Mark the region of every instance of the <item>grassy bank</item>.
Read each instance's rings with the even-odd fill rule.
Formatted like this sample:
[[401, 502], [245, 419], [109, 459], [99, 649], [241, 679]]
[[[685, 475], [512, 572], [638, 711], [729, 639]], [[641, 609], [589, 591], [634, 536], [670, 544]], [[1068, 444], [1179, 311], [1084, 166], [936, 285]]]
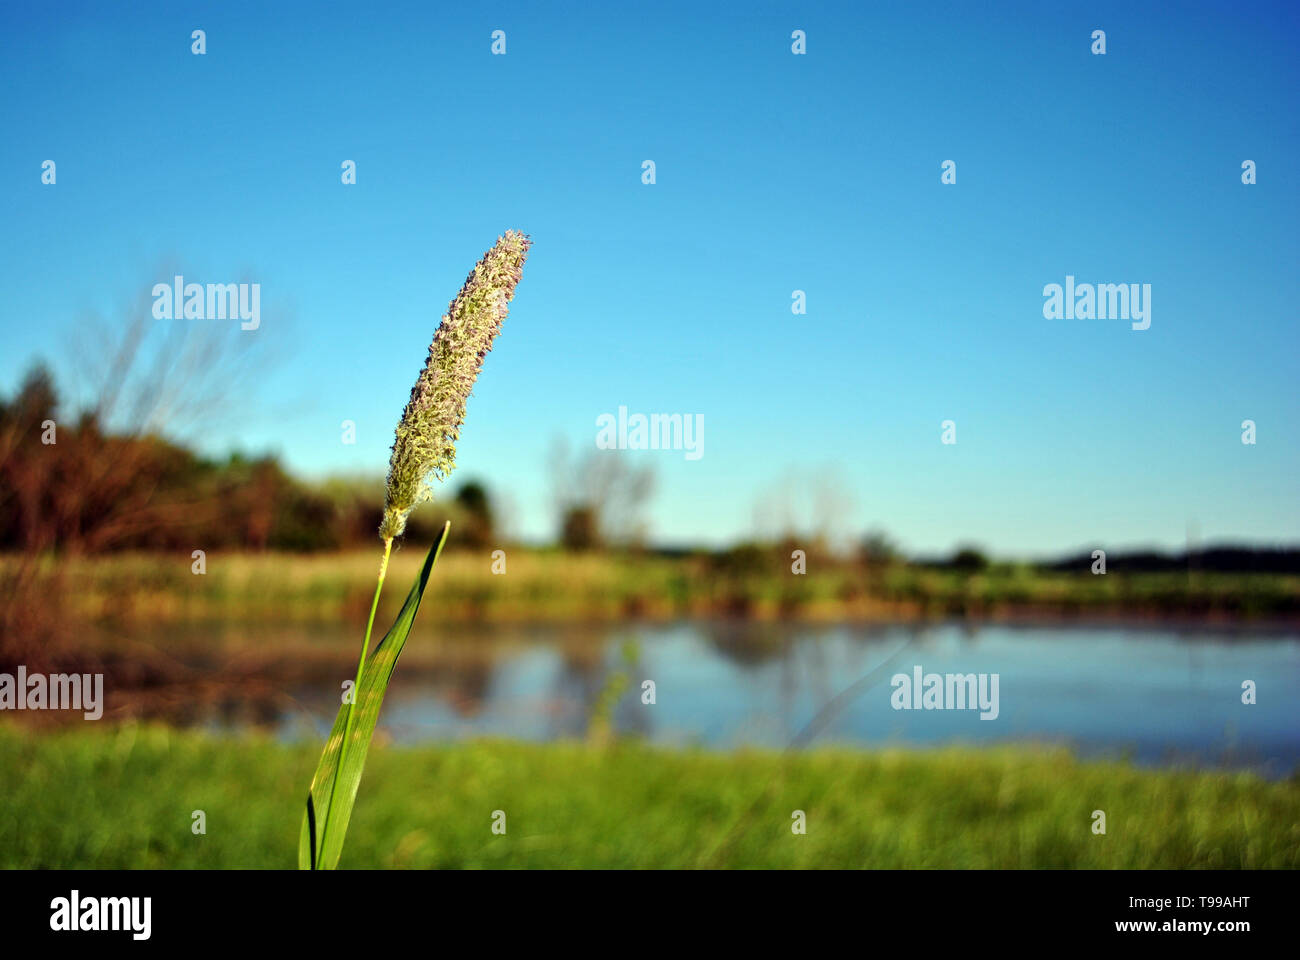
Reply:
[[[612, 621], [630, 618], [718, 617], [836, 619], [889, 621], [960, 616], [995, 619], [1023, 615], [1177, 617], [1230, 620], [1300, 618], [1300, 576], [1214, 573], [1065, 573], [1003, 563], [976, 573], [902, 565], [874, 569], [810, 557], [806, 575], [791, 574], [789, 560], [770, 554], [671, 557], [649, 554], [572, 555], [559, 552], [511, 549], [503, 575], [493, 575], [490, 555], [451, 551], [442, 558], [428, 594], [441, 621], [510, 622]], [[30, 592], [46, 600], [57, 595], [61, 612], [91, 621], [360, 622], [368, 609], [380, 550], [370, 551], [339, 554], [208, 554], [205, 575], [192, 574], [190, 555], [141, 554], [43, 560]], [[394, 615], [422, 557], [422, 550], [409, 548], [396, 552], [388, 578], [400, 586], [385, 595], [385, 615]], [[0, 555], [0, 586], [15, 575], [20, 558]]]
[[[1140, 770], [1118, 763], [1081, 763], [1062, 752], [1019, 749], [871, 753], [825, 750], [789, 757], [766, 753], [665, 752], [627, 743], [603, 751], [575, 744], [540, 745], [486, 742], [448, 747], [372, 750], [342, 862], [345, 867], [901, 867], [1243, 868], [1300, 866], [1300, 782], [1267, 783], [1251, 775]], [[261, 739], [220, 739], [156, 728], [82, 730], [35, 736], [0, 727], [0, 867], [285, 867], [294, 864], [301, 804], [320, 746], [291, 747]], [[792, 810], [806, 811], [808, 834], [796, 837], [789, 829]], [[506, 812], [507, 835], [494, 837], [489, 827], [494, 810]], [[1091, 833], [1092, 810], [1106, 811], [1107, 835]], [[206, 835], [190, 832], [195, 809], [206, 812]]]

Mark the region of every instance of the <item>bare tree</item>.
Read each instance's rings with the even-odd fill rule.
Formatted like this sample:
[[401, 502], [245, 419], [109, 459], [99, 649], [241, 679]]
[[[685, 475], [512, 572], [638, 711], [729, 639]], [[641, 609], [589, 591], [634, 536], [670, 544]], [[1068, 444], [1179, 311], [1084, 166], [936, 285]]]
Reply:
[[161, 494], [164, 479], [185, 467], [180, 454], [155, 440], [165, 437], [180, 441], [233, 415], [250, 403], [267, 358], [258, 334], [221, 321], [155, 318], [147, 282], [111, 322], [96, 313], [88, 314], [69, 338], [67, 399], [46, 416], [57, 420], [58, 443], [40, 444], [30, 418], [11, 418], [0, 433], [0, 468], [6, 486], [14, 492], [24, 531], [21, 539], [28, 552], [40, 552], [56, 546], [71, 552], [102, 550], [144, 531], [181, 528], [202, 521], [217, 505], [201, 495]]
[[629, 460], [625, 451], [592, 449], [575, 460], [571, 459], [567, 443], [558, 438], [553, 444], [549, 460], [549, 470], [552, 480], [552, 499], [558, 522], [560, 539], [568, 547], [582, 549], [607, 544], [633, 544], [643, 541], [645, 534], [643, 510], [654, 490], [654, 472], [651, 466], [636, 467]]
[[753, 511], [755, 534], [762, 539], [775, 540], [792, 539], [819, 543], [833, 549], [844, 549], [851, 540], [850, 524], [854, 510], [854, 498], [838, 472], [832, 466], [811, 472], [788, 471], [772, 486], [757, 497]]

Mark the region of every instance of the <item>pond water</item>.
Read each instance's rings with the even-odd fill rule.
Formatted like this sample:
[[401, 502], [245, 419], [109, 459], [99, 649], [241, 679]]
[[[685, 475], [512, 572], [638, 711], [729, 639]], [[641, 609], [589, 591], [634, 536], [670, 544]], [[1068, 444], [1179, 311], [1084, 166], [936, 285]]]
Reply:
[[[561, 628], [511, 628], [411, 642], [437, 645], [435, 666], [407, 671], [400, 662], [380, 719], [380, 730], [397, 743], [414, 743], [488, 736], [538, 740], [584, 737], [602, 699], [609, 702], [608, 719], [617, 733], [667, 745], [698, 745], [706, 748], [982, 744], [1032, 741], [1070, 745], [1082, 755], [1128, 757], [1142, 764], [1178, 763], [1252, 768], [1272, 777], [1289, 775], [1300, 763], [1300, 632], [1087, 626], [806, 626], [741, 623], [684, 623], [578, 632]], [[917, 667], [925, 674], [985, 675], [983, 691], [991, 695], [996, 674], [996, 711], [972, 709], [895, 709], [895, 674], [913, 675]], [[272, 724], [285, 739], [324, 737], [339, 702], [339, 688], [318, 686], [290, 690], [295, 707], [278, 715]], [[654, 682], [654, 704], [642, 703], [643, 682]], [[1255, 684], [1255, 704], [1242, 703], [1245, 681]]]

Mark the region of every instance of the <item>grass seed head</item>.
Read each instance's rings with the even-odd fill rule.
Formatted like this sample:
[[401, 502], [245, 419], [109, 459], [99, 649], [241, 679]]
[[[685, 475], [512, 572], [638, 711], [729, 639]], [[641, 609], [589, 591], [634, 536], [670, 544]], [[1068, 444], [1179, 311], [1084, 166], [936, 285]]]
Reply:
[[455, 448], [472, 388], [505, 318], [531, 244], [530, 237], [516, 231], [506, 231], [474, 267], [457, 296], [452, 300], [433, 338], [425, 365], [415, 384], [396, 431], [387, 480], [385, 509], [379, 531], [381, 539], [390, 540], [403, 532], [409, 512], [421, 501], [432, 498], [432, 479], [445, 480], [455, 467]]

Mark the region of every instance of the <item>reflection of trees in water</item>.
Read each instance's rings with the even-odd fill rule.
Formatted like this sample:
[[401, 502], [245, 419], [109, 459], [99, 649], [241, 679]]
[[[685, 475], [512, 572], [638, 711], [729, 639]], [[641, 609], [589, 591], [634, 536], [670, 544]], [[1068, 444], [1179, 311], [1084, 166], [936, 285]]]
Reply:
[[432, 688], [433, 696], [449, 705], [460, 718], [473, 718], [480, 714], [488, 700], [493, 679], [498, 673], [501, 661], [508, 659], [519, 650], [514, 637], [505, 638], [475, 626], [458, 631], [454, 639], [447, 640], [438, 650], [429, 670], [421, 672], [422, 685]]
[[220, 703], [218, 711], [223, 726], [231, 727], [244, 726], [267, 727], [278, 721], [282, 712], [282, 705], [278, 702], [279, 698], [273, 694], [243, 699], [227, 699]]
[[706, 645], [742, 673], [755, 671], [768, 664], [778, 663], [777, 702], [771, 716], [781, 730], [791, 731], [798, 722], [798, 704], [802, 682], [800, 656], [800, 647], [811, 648], [814, 659], [813, 667], [814, 677], [823, 666], [820, 655], [820, 644], [814, 639], [810, 644], [804, 641], [799, 630], [784, 624], [717, 622], [699, 625], [700, 632]]
[[732, 664], [742, 667], [760, 666], [788, 654], [793, 636], [789, 626], [777, 624], [712, 622], [700, 625], [700, 631], [707, 645]]
[[130, 691], [119, 697], [112, 709], [104, 712], [115, 720], [140, 719], [165, 722], [178, 728], [213, 727], [221, 729], [272, 728], [295, 706], [293, 699], [270, 685], [254, 681], [237, 684], [205, 682], [178, 684], [151, 690]]
[[609, 638], [588, 634], [566, 636], [558, 642], [559, 667], [555, 676], [554, 696], [560, 709], [550, 711], [553, 725], [552, 737], [582, 737], [586, 732], [588, 720], [604, 687], [605, 677], [605, 653], [609, 645]]
[[576, 636], [570, 635], [559, 641], [559, 668], [556, 673], [552, 697], [557, 708], [548, 712], [552, 722], [551, 737], [581, 737], [590, 734], [592, 723], [611, 724], [615, 734], [648, 735], [652, 726], [649, 708], [640, 702], [642, 681], [651, 677], [640, 661], [636, 640], [613, 633], [586, 633]]
[[[778, 702], [773, 710], [787, 738], [794, 736], [809, 723], [810, 716], [822, 715], [819, 732], [831, 731], [850, 701], [840, 699], [845, 690], [853, 685], [881, 659], [895, 628], [882, 625], [849, 628], [794, 626], [788, 624], [716, 623], [700, 626], [700, 632], [708, 646], [733, 665], [750, 672], [774, 662], [777, 669], [776, 685]], [[839, 699], [838, 708], [825, 711]]]
[[485, 653], [459, 659], [450, 663], [441, 664], [432, 676], [430, 684], [436, 697], [445, 701], [458, 716], [467, 718], [476, 716], [482, 710], [496, 667], [497, 656]]

